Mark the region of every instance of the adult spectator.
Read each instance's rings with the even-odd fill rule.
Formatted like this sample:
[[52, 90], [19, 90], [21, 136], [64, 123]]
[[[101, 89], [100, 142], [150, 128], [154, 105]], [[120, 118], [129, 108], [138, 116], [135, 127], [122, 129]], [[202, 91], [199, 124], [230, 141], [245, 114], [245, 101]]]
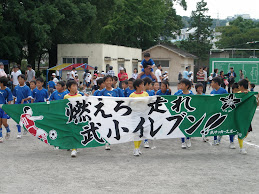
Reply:
[[157, 66], [157, 70], [155, 71], [155, 75], [157, 79], [157, 81], [161, 87], [162, 77], [161, 66], [159, 63]]
[[203, 91], [204, 95], [206, 93], [207, 83], [208, 78], [207, 73], [207, 67], [204, 67], [203, 69], [204, 77], [204, 81], [203, 85], [204, 83]]
[[138, 69], [136, 68], [135, 67], [132, 75], [132, 79], [133, 78], [136, 80], [138, 76]]
[[56, 86], [59, 81], [56, 77], [56, 74], [54, 73], [52, 73], [53, 81], [55, 84]]
[[232, 92], [231, 91], [231, 89], [234, 82], [235, 84], [236, 73], [234, 71], [233, 67], [231, 67], [230, 70], [227, 75], [229, 84], [228, 87], [228, 93]]
[[185, 79], [189, 79], [188, 76], [189, 72], [188, 71], [189, 68], [187, 67], [186, 67], [184, 72], [183, 70], [183, 78]]
[[169, 76], [167, 71], [165, 71], [165, 72], [162, 76], [162, 80], [165, 81], [169, 81]]
[[18, 77], [21, 73], [17, 70], [19, 70], [17, 65], [14, 65], [13, 70], [11, 74], [11, 80], [13, 84], [13, 89], [19, 84], [18, 79]]
[[70, 80], [76, 80], [75, 75], [76, 75], [76, 71], [75, 67], [73, 67], [71, 72], [70, 73]]
[[239, 77], [240, 75], [239, 81], [243, 80], [244, 78], [244, 74], [242, 70], [239, 71]]
[[113, 66], [110, 66], [109, 68], [109, 72], [108, 70], [107, 75], [111, 75], [113, 78], [115, 75], [115, 73], [113, 69]]
[[216, 77], [220, 76], [218, 74], [218, 69], [214, 69], [213, 78]]
[[1, 61], [0, 64], [0, 77], [5, 76], [3, 77], [7, 77], [7, 75], [4, 70], [4, 65]]
[[35, 80], [35, 71], [33, 70], [31, 65], [27, 65], [26, 78], [26, 85], [27, 85], [31, 82], [29, 81]]
[[124, 68], [122, 67], [119, 68], [120, 72], [118, 74], [119, 81], [120, 81], [119, 86], [122, 90], [122, 81], [124, 81], [128, 79], [128, 74], [126, 73]]
[[[144, 79], [145, 77], [149, 77], [153, 82], [154, 80], [154, 79], [153, 79], [151, 74], [152, 66], [151, 65], [147, 65], [144, 69], [144, 74], [140, 73], [139, 75], [138, 73], [138, 79]], [[156, 78], [155, 76], [155, 80], [156, 81], [157, 81]]]
[[197, 73], [196, 75], [197, 81], [198, 82], [203, 84], [204, 87], [204, 75], [205, 77], [202, 66]]
[[181, 74], [183, 73], [179, 72], [178, 77], [178, 81], [182, 80], [183, 75]]

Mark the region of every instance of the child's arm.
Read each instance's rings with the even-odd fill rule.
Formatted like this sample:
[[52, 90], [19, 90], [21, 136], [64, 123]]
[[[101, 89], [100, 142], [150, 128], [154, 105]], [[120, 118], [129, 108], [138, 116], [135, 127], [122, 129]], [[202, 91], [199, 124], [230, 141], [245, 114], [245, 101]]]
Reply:
[[150, 74], [155, 81], [157, 81], [157, 79], [154, 73], [152, 72], [150, 72]]
[[[28, 98], [22, 99], [21, 104], [23, 104], [25, 100], [26, 101], [27, 101], [31, 99], [31, 97], [26, 97]], [[34, 99], [33, 100], [32, 98], [31, 103], [33, 103]]]

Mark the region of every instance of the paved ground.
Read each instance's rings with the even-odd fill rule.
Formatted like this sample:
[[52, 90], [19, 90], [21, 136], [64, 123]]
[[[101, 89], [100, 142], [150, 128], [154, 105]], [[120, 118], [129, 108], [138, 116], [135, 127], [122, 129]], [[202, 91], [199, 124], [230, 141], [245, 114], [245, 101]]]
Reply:
[[[50, 146], [44, 144], [29, 134], [23, 137], [19, 140], [15, 139], [17, 134], [15, 124], [11, 119], [9, 123], [12, 130], [11, 138], [0, 145], [0, 193], [75, 193], [190, 193], [258, 193], [259, 189], [259, 172], [258, 168], [259, 160], [259, 109], [253, 119], [253, 127], [254, 131], [250, 133], [244, 145], [248, 152], [248, 155], [240, 155], [238, 149], [232, 150], [228, 148], [229, 142], [227, 135], [223, 138], [222, 143], [218, 146], [212, 146], [208, 143], [202, 142], [201, 138], [192, 138], [192, 148], [185, 150], [181, 150], [181, 144], [179, 139], [160, 140], [155, 142], [157, 149], [146, 149], [142, 148], [142, 156], [138, 157], [133, 157], [133, 143], [113, 145], [111, 151], [105, 151], [103, 147], [87, 149], [81, 149], [77, 158], [70, 158], [70, 152], [63, 150], [55, 150]], [[238, 147], [237, 140], [235, 145]]]

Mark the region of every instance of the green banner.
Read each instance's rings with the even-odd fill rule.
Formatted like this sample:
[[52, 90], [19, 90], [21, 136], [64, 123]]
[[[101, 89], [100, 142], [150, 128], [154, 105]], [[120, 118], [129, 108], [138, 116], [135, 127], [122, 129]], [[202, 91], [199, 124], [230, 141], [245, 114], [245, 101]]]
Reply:
[[102, 97], [81, 97], [43, 103], [8, 105], [3, 105], [2, 108], [8, 115], [25, 128], [33, 135], [44, 142], [62, 149], [81, 148], [103, 146], [106, 142], [114, 144], [145, 139], [159, 139], [189, 137], [199, 137], [223, 135], [233, 135], [237, 134], [241, 139], [245, 137], [253, 118], [257, 106], [255, 93], [241, 94], [230, 94], [209, 96], [205, 95], [179, 96], [157, 96], [141, 98], [124, 98]]

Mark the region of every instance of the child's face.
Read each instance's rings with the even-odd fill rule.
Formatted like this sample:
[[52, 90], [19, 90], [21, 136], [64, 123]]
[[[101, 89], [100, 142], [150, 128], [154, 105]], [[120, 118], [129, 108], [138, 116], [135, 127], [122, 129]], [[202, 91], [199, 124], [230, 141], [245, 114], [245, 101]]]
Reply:
[[163, 83], [161, 85], [161, 91], [164, 93], [167, 89], [167, 85]]
[[70, 92], [75, 93], [77, 93], [77, 84], [72, 84], [70, 88], [68, 88]]
[[211, 82], [211, 86], [214, 90], [216, 88], [218, 84], [213, 81]]
[[63, 91], [64, 90], [64, 86], [63, 88], [60, 84], [57, 84], [56, 87], [57, 91]]
[[23, 78], [19, 77], [18, 79], [19, 85], [24, 85], [25, 81]]
[[157, 91], [159, 90], [159, 83], [155, 83], [154, 86], [154, 90]]
[[196, 93], [200, 95], [203, 94], [203, 87], [198, 87], [196, 91], [198, 92]]
[[43, 84], [42, 82], [38, 81], [36, 81], [36, 84], [37, 88], [42, 88]]
[[128, 83], [129, 88], [133, 88], [133, 83], [134, 82], [130, 81]]
[[181, 88], [181, 84], [178, 83], [177, 85], [177, 89], [180, 90]]
[[148, 61], [150, 58], [151, 57], [144, 57], [145, 61]]
[[149, 90], [153, 90], [154, 87], [153, 84], [150, 84]]
[[233, 93], [238, 93], [240, 91], [239, 88], [235, 88], [233, 89], [232, 90]]
[[143, 83], [139, 85], [139, 88], [142, 90], [140, 91], [144, 91], [144, 83]]
[[30, 88], [33, 89], [37, 88], [36, 87], [35, 83], [33, 82], [30, 83]]
[[128, 85], [124, 83], [122, 83], [122, 88], [125, 89], [129, 86]]
[[183, 83], [179, 84], [181, 85], [180, 88], [184, 91], [188, 90], [189, 88], [189, 86], [188, 86]]
[[99, 90], [101, 90], [105, 88], [105, 84], [103, 83], [102, 82], [99, 86]]
[[105, 83], [106, 88], [111, 88], [112, 86], [112, 82], [113, 80], [109, 77], [105, 80], [104, 84]]

